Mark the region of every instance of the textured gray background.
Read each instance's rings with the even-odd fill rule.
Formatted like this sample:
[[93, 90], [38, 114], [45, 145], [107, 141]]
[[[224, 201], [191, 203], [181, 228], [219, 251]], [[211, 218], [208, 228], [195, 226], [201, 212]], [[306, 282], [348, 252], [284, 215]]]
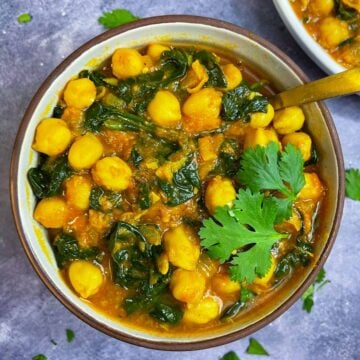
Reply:
[[[11, 215], [8, 192], [8, 171], [11, 152], [16, 131], [26, 107], [36, 90], [52, 69], [81, 44], [103, 31], [97, 20], [104, 10], [122, 7], [130, 9], [141, 18], [163, 14], [193, 14], [219, 18], [248, 28], [274, 43], [294, 59], [311, 78], [318, 78], [325, 75], [302, 51], [285, 29], [270, 0], [203, 0], [181, 1], [171, 0], [109, 1], [93, 0], [89, 1], [1, 0], [0, 8], [0, 175], [0, 359], [30, 359], [38, 353], [45, 353], [49, 359], [130, 359], [217, 359], [229, 350], [235, 350], [244, 359], [254, 359], [258, 357], [244, 354], [249, 339], [245, 339], [217, 348], [193, 352], [168, 353], [139, 348], [113, 339], [91, 328], [69, 312], [54, 298], [37, 277], [26, 258], [18, 240]], [[274, 359], [360, 359], [360, 309], [359, 305], [360, 285], [358, 279], [360, 272], [360, 239], [358, 222], [360, 217], [360, 204], [346, 199], [344, 217], [338, 238], [326, 266], [331, 283], [318, 294], [313, 312], [309, 314], [302, 311], [300, 301], [270, 325], [256, 333], [255, 337], [261, 341]], [[360, 127], [359, 107], [360, 97], [353, 96], [327, 102], [335, 120], [343, 148], [346, 167], [360, 167], [359, 141]], [[33, 16], [32, 22], [25, 24], [17, 24], [16, 17], [23, 12], [30, 12]], [[66, 343], [65, 328], [73, 328], [76, 337], [72, 343]], [[53, 345], [49, 340], [54, 339], [59, 345]]]

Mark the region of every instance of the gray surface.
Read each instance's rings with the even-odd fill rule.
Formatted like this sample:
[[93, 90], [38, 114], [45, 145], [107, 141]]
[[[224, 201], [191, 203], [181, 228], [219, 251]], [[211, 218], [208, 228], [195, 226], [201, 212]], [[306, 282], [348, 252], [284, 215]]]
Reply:
[[[94, 330], [70, 313], [54, 298], [37, 277], [25, 256], [18, 240], [11, 215], [8, 193], [8, 170], [12, 146], [19, 123], [28, 103], [38, 87], [52, 69], [81, 44], [104, 30], [96, 23], [103, 10], [119, 7], [128, 8], [141, 17], [165, 14], [193, 14], [220, 18], [248, 28], [271, 41], [292, 57], [312, 79], [325, 75], [300, 49], [283, 26], [270, 0], [225, 0], [221, 1], [205, 0], [179, 1], [175, 0], [131, 1], [77, 1], [67, 0], [52, 2], [43, 0], [23, 1], [1, 0], [0, 5], [0, 107], [1, 114], [0, 141], [0, 198], [0, 359], [29, 359], [36, 354], [43, 353], [50, 359], [165, 359], [217, 359], [229, 350], [236, 350], [242, 359], [256, 359], [256, 356], [243, 355], [249, 340], [245, 339], [220, 347], [202, 351], [183, 353], [168, 353], [144, 349], [123, 343]], [[360, 239], [358, 225], [360, 214], [360, 204], [346, 199], [344, 217], [339, 236], [326, 266], [331, 283], [318, 294], [313, 312], [309, 314], [302, 311], [300, 301], [270, 325], [256, 333], [255, 337], [263, 343], [274, 359], [359, 359], [360, 333], [360, 310], [359, 305], [360, 285], [358, 278], [360, 271]], [[360, 147], [359, 143], [360, 125], [359, 109], [360, 98], [354, 96], [327, 102], [339, 132], [343, 148], [346, 167], [360, 167]], [[27, 10], [33, 15], [33, 21], [27, 24], [17, 24], [16, 17]], [[66, 342], [65, 328], [72, 328], [77, 336], [71, 344]], [[53, 345], [49, 339], [54, 339], [59, 345]]]

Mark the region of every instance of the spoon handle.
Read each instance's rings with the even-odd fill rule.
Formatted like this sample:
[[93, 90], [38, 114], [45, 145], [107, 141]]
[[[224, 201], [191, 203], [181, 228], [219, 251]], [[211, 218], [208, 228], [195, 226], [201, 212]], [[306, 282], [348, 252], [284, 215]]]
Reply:
[[270, 101], [275, 110], [281, 109], [285, 107], [300, 105], [311, 102], [327, 99], [338, 96], [352, 94], [360, 91], [360, 66], [352, 69], [317, 80], [282, 92], [273, 96]]

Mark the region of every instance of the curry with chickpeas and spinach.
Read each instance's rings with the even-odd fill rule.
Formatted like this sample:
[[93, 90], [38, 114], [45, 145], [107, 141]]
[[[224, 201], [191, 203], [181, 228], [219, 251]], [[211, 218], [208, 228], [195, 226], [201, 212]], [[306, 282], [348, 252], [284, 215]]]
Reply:
[[360, 0], [290, 0], [295, 11], [299, 18], [302, 19], [305, 27], [314, 39], [320, 43], [334, 58], [338, 62], [345, 67], [350, 68], [360, 66]]
[[261, 300], [312, 262], [316, 234], [314, 230], [326, 190], [317, 173], [316, 152], [311, 137], [303, 130], [305, 115], [300, 107], [291, 107], [275, 112], [268, 99], [270, 88], [256, 80], [256, 75], [240, 61], [213, 50], [201, 47], [150, 44], [144, 50], [117, 48], [111, 58], [94, 70], [85, 69], [68, 82], [51, 117], [39, 121], [32, 148], [40, 154], [38, 166], [29, 170], [28, 179], [38, 201], [34, 211], [34, 219], [47, 229], [56, 260], [65, 281], [74, 292], [107, 315], [149, 331], [166, 331], [177, 334], [213, 328], [241, 317], [244, 312], [252, 311]]

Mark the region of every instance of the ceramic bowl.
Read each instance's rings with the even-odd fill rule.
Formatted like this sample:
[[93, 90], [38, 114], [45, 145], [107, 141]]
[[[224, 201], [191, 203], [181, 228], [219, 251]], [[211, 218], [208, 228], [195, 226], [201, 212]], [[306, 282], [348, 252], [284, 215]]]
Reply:
[[314, 62], [328, 74], [333, 74], [345, 71], [347, 69], [336, 61], [308, 32], [299, 18], [298, 18], [291, 5], [290, 0], [273, 0], [275, 6], [284, 23], [294, 38], [302, 48]]
[[339, 141], [332, 119], [324, 104], [314, 103], [303, 107], [307, 117], [307, 130], [312, 135], [321, 159], [320, 174], [328, 189], [326, 201], [326, 215], [319, 226], [315, 252], [315, 265], [306, 268], [300, 276], [278, 288], [268, 300], [233, 323], [212, 331], [198, 332], [184, 336], [175, 336], [162, 332], [150, 332], [128, 326], [116, 319], [107, 317], [74, 294], [61, 278], [50, 246], [47, 240], [45, 230], [33, 220], [33, 211], [36, 201], [27, 180], [27, 170], [37, 165], [38, 155], [31, 148], [36, 127], [40, 120], [51, 115], [52, 109], [58, 101], [59, 94], [69, 79], [78, 74], [80, 70], [94, 66], [111, 55], [117, 47], [140, 47], [150, 42], [167, 41], [185, 43], [204, 44], [225, 49], [262, 73], [280, 90], [298, 85], [308, 80], [304, 74], [294, 63], [276, 47], [252, 33], [239, 27], [222, 21], [192, 16], [165, 16], [145, 19], [105, 32], [82, 46], [61, 63], [48, 77], [33, 98], [20, 125], [13, 151], [10, 180], [12, 209], [21, 242], [30, 261], [38, 275], [50, 290], [70, 311], [95, 328], [114, 337], [133, 344], [162, 350], [195, 350], [220, 345], [250, 334], [272, 321], [292, 305], [312, 282], [325, 261], [334, 242], [341, 218], [344, 196], [343, 162]]

